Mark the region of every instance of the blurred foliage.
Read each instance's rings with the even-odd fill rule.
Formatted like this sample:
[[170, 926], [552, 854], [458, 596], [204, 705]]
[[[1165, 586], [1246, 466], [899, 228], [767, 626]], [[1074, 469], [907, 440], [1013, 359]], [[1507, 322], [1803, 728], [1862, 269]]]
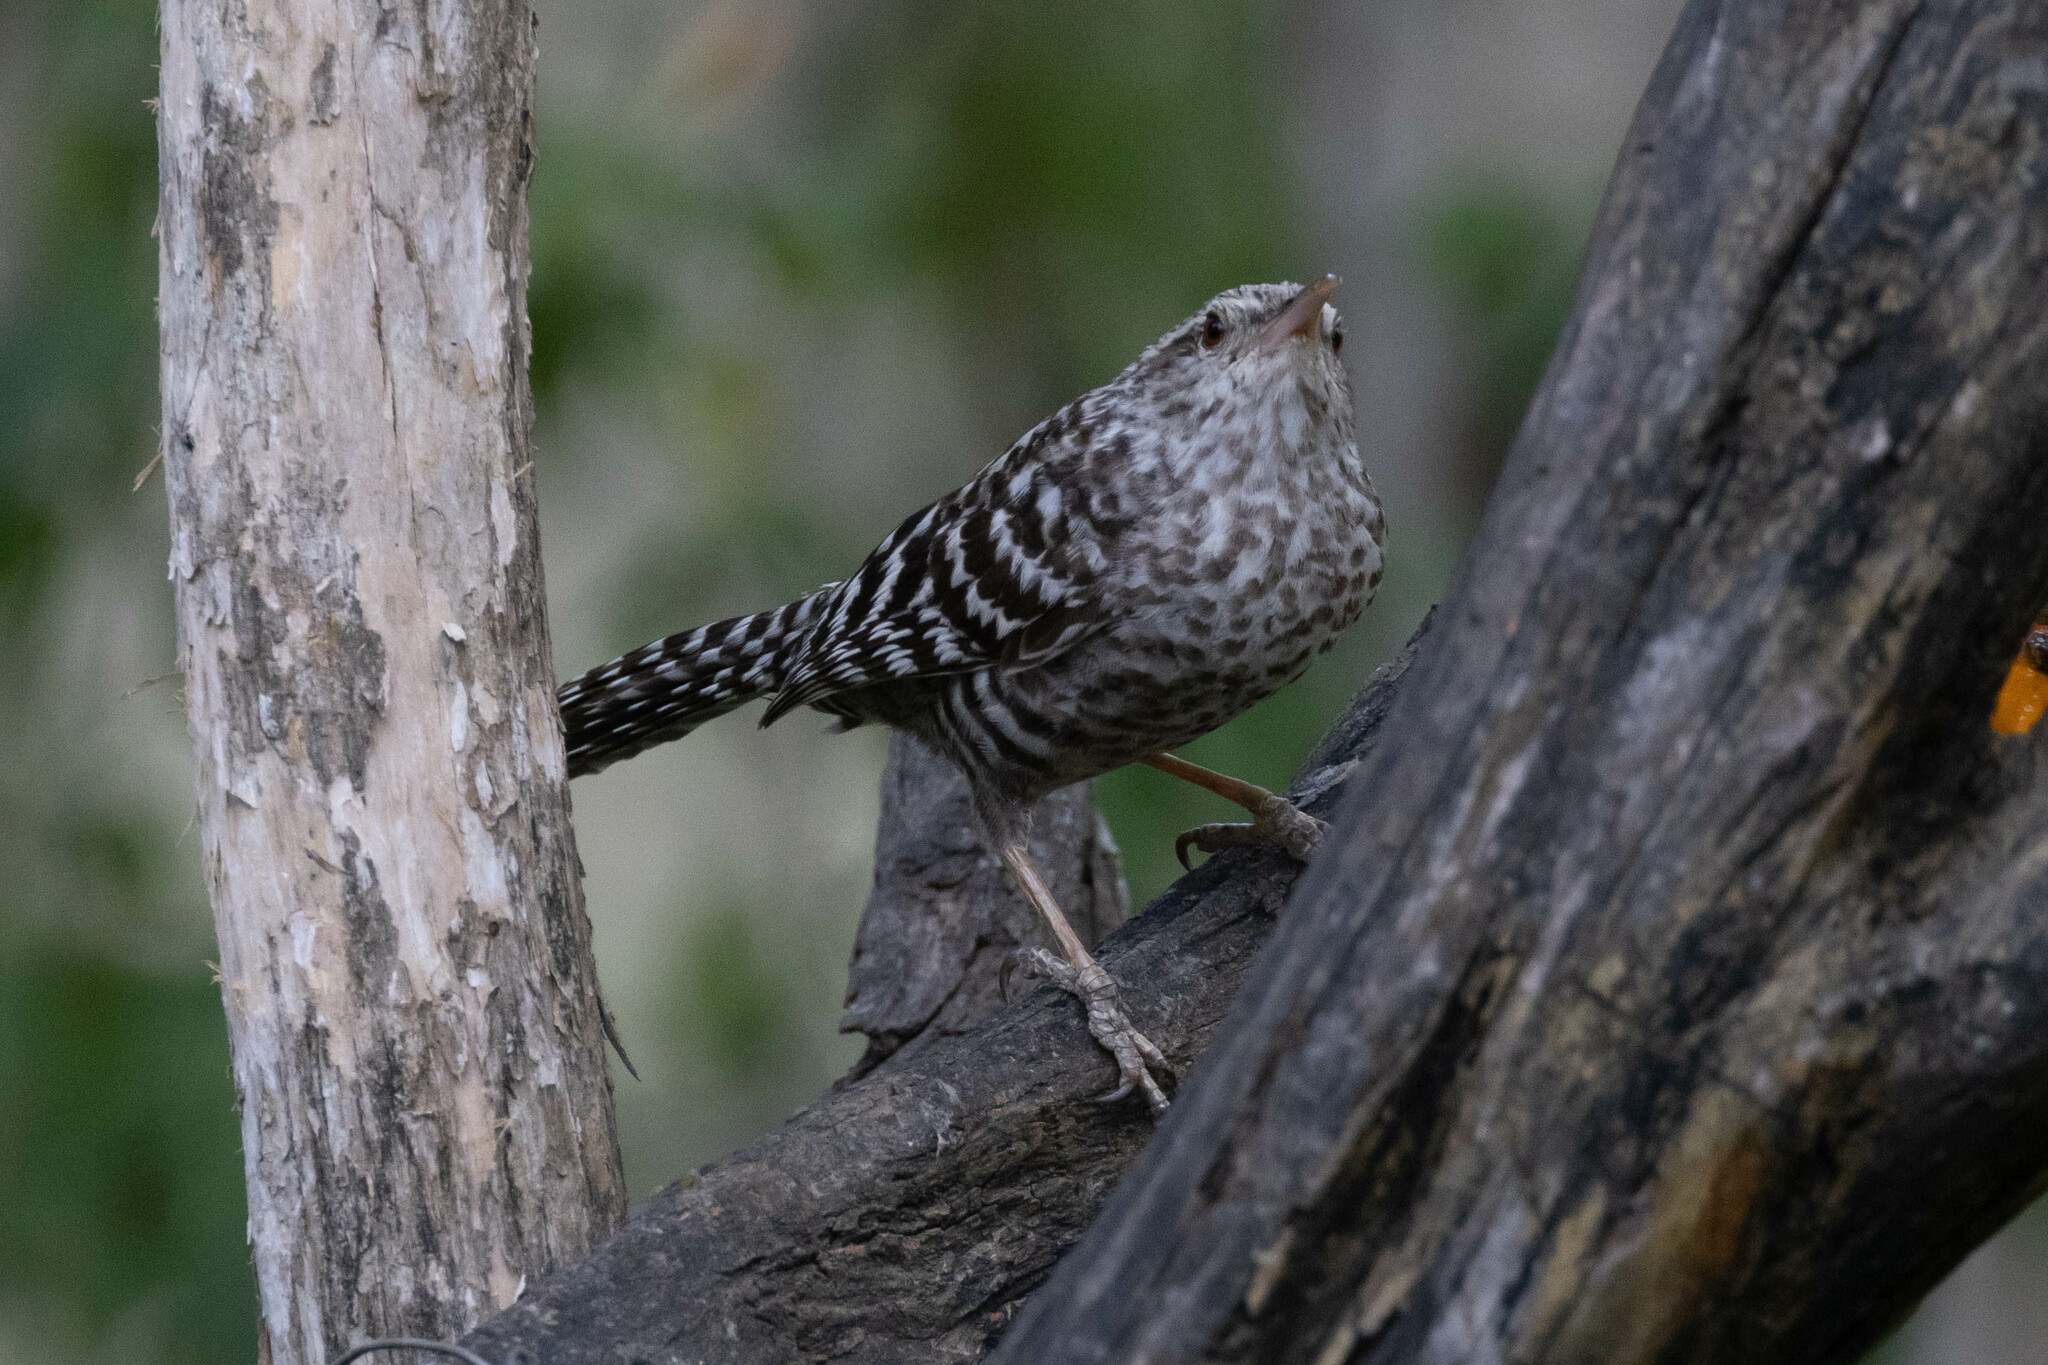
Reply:
[[[10, 870], [0, 910], [0, 1293], [0, 1324], [26, 1322], [39, 1359], [89, 1355], [117, 1340], [138, 1359], [199, 1362], [247, 1357], [254, 1337], [254, 1307], [245, 1246], [238, 1128], [219, 993], [201, 962], [206, 903], [174, 817], [96, 777], [122, 761], [82, 717], [54, 660], [66, 652], [57, 599], [115, 542], [153, 628], [140, 646], [155, 661], [171, 657], [161, 493], [135, 498], [129, 485], [153, 453], [156, 414], [155, 213], [155, 6], [146, 0], [44, 0], [15, 7], [7, 28], [35, 53], [26, 86], [10, 96], [6, 289], [0, 296], [0, 705], [28, 721], [0, 732], [0, 857]], [[188, 941], [194, 951], [173, 963], [157, 950]], [[103, 679], [112, 703], [133, 680]], [[181, 923], [203, 932], [165, 935], [162, 926]]]
[[703, 1054], [727, 1083], [744, 1083], [775, 1065], [792, 1029], [787, 981], [757, 943], [752, 915], [737, 905], [729, 904], [698, 917], [687, 940], [680, 974], [686, 985], [679, 997], [685, 1012], [683, 1031], [704, 1040]]
[[[665, 535], [645, 547], [616, 606], [619, 649], [678, 626], [678, 612], [741, 610], [737, 584], [790, 595], [849, 571], [889, 524], [852, 525], [761, 477], [781, 462], [771, 411], [776, 358], [710, 316], [698, 296], [659, 285], [705, 261], [820, 310], [859, 309], [894, 290], [938, 291], [993, 430], [1020, 433], [1056, 405], [1111, 376], [1203, 297], [1242, 280], [1285, 276], [1292, 259], [1278, 117], [1275, 4], [1220, 1], [1102, 5], [1070, 0], [1026, 6], [908, 1], [867, 6], [795, 57], [777, 85], [789, 92], [790, 152], [770, 168], [734, 164], [702, 140], [630, 133], [573, 117], [544, 119], [533, 199], [535, 386], [544, 416], [569, 370], [688, 424], [690, 456], [714, 499], [692, 536]], [[698, 27], [765, 25], [773, 7], [728, 1], [702, 10]], [[960, 441], [962, 460], [933, 494], [1001, 451]]]
[[1022, 422], [1111, 376], [1197, 301], [1236, 282], [1285, 277], [1294, 262], [1279, 108], [1278, 5], [1227, 0], [1144, 0], [1112, 6], [1078, 0], [1004, 6], [926, 0], [880, 8], [847, 37], [843, 59], [823, 74], [817, 146], [807, 179], [807, 217], [838, 259], [866, 255], [868, 268], [943, 281], [968, 335], [988, 348], [987, 361], [1026, 408]]
[[216, 1361], [247, 1357], [254, 1337], [253, 1302], [242, 1232], [242, 1176], [219, 993], [202, 971], [166, 977], [51, 944], [13, 954], [0, 967], [0, 1135], [0, 1277], [9, 1298], [24, 1298], [87, 1341], [143, 1313], [151, 1354], [167, 1361]]
[[155, 93], [154, 6], [139, 0], [46, 1], [15, 17], [41, 56], [12, 150], [13, 196], [33, 210], [19, 215], [9, 296], [0, 302], [0, 590], [1, 626], [24, 630], [69, 542], [148, 456], [155, 410], [155, 249], [148, 236], [155, 208], [155, 131], [144, 101]]
[[1409, 234], [1421, 273], [1445, 300], [1459, 329], [1465, 388], [1457, 405], [1461, 427], [1451, 493], [1476, 519], [1546, 366], [1573, 300], [1590, 223], [1590, 193], [1569, 204], [1509, 177], [1468, 172], [1449, 179], [1417, 206]]

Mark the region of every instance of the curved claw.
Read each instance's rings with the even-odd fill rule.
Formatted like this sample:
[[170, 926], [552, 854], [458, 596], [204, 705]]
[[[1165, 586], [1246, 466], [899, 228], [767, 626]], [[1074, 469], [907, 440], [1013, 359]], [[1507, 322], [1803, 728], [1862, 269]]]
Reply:
[[1120, 1100], [1131, 1094], [1135, 1087], [1134, 1079], [1125, 1075], [1115, 1088], [1091, 1099], [1090, 1103], [1101, 1105], [1109, 1104]]
[[1107, 1104], [1124, 1099], [1136, 1089], [1142, 1087], [1148, 1108], [1155, 1120], [1163, 1116], [1172, 1102], [1147, 1068], [1141, 1065], [1134, 1070], [1121, 1075], [1120, 1083], [1112, 1090], [1094, 1098], [1090, 1103]]
[[1176, 839], [1176, 855], [1184, 869], [1193, 870], [1187, 853], [1190, 847], [1210, 855], [1228, 848], [1257, 844], [1276, 845], [1299, 861], [1305, 862], [1313, 855], [1328, 827], [1326, 823], [1302, 811], [1281, 797], [1268, 795], [1251, 823], [1206, 824], [1184, 832]]
[[1043, 949], [1031, 950], [1020, 948], [1006, 955], [998, 971], [998, 985], [999, 997], [1005, 1005], [1013, 1003], [1011, 991], [1011, 979], [1020, 969], [1029, 977], [1036, 977], [1042, 973], [1042, 968], [1030, 957], [1033, 951], [1044, 953]]
[[1183, 832], [1176, 840], [1176, 854], [1185, 870], [1193, 870], [1187, 853], [1190, 848], [1211, 855], [1233, 848], [1275, 841], [1273, 836], [1261, 831], [1255, 823], [1211, 823]]

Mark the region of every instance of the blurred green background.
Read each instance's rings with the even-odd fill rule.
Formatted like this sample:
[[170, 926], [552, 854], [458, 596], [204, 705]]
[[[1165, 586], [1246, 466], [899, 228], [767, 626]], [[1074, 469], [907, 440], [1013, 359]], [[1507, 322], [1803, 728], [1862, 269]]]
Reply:
[[[540, 157], [532, 198], [537, 445], [553, 629], [563, 677], [682, 625], [774, 603], [846, 570], [909, 510], [961, 481], [1052, 407], [1115, 373], [1145, 343], [1228, 284], [1340, 272], [1367, 453], [1392, 523], [1388, 581], [1369, 619], [1301, 684], [1188, 751], [1197, 759], [1275, 786], [1442, 588], [1567, 309], [1592, 205], [1677, 0], [1447, 0], [1443, 3], [996, 3], [541, 0]], [[130, 489], [155, 452], [154, 12], [144, 0], [0, 0], [0, 705], [0, 1155], [0, 1363], [244, 1361], [254, 1341], [236, 1120], [192, 818], [191, 762], [175, 677], [161, 480]], [[769, 1127], [828, 1083], [860, 1050], [835, 1032], [852, 932], [868, 878], [882, 736], [831, 737], [802, 716], [764, 734], [740, 717], [578, 787], [574, 798], [602, 974], [645, 1081], [619, 1084], [629, 1181], [642, 1193]], [[2038, 1219], [1986, 1249], [1889, 1350], [1895, 1362], [2048, 1360], [2016, 1286], [2040, 1283]], [[1224, 813], [1200, 793], [1140, 769], [1098, 784], [1140, 904], [1172, 877], [1172, 834]]]

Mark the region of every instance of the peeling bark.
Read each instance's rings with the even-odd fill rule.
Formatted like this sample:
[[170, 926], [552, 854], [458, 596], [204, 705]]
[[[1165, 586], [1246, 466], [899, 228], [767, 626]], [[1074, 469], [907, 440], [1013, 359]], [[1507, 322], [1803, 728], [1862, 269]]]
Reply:
[[453, 1336], [616, 1227], [623, 1193], [548, 648], [528, 444], [525, 187], [531, 161], [532, 19], [527, 6], [214, 6], [167, 0], [162, 9], [161, 206], [162, 425], [182, 663], [198, 763], [200, 821], [242, 1117], [265, 1361], [318, 1362], [366, 1335]]

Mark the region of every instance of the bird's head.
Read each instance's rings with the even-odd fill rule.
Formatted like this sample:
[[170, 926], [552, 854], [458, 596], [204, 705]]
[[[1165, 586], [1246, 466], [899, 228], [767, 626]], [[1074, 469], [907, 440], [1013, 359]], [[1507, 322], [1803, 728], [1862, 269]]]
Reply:
[[1353, 395], [1340, 355], [1344, 340], [1343, 321], [1329, 300], [1341, 281], [1332, 274], [1309, 284], [1246, 284], [1225, 291], [1151, 345], [1119, 379], [1118, 386], [1144, 401], [1167, 427], [1189, 424], [1201, 432], [1263, 430], [1289, 445], [1351, 443]]

